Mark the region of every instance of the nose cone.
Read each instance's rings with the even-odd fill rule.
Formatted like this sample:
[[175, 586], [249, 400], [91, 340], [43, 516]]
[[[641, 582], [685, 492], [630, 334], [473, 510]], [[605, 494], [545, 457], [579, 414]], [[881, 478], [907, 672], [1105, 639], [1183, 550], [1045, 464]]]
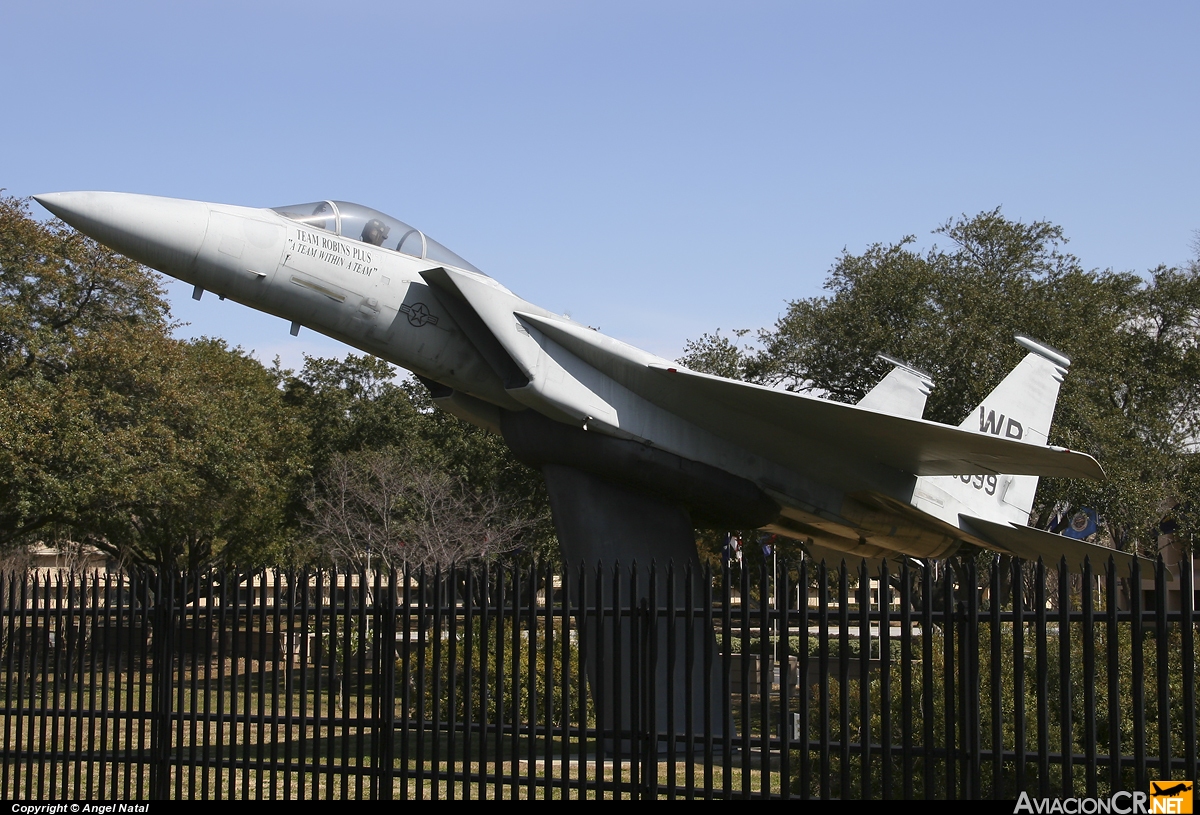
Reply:
[[35, 195], [35, 200], [52, 213], [79, 231], [137, 261], [176, 277], [187, 277], [203, 241], [208, 227], [209, 206], [202, 202], [125, 193], [101, 192], [61, 192]]

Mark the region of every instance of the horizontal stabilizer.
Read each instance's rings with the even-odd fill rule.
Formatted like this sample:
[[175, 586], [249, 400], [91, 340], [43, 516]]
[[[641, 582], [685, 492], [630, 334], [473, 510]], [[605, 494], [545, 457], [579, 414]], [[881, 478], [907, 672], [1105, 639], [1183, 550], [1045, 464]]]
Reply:
[[[979, 538], [998, 549], [1025, 560], [1035, 561], [1040, 557], [1047, 566], [1052, 568], [1057, 566], [1061, 558], [1065, 557], [1071, 569], [1080, 569], [1084, 559], [1089, 558], [1094, 573], [1102, 573], [1111, 556], [1120, 568], [1119, 575], [1127, 575], [1135, 557], [1130, 554], [1023, 525], [1002, 524], [960, 514], [960, 523], [964, 531]], [[1154, 562], [1138, 556], [1144, 575], [1151, 576]]]

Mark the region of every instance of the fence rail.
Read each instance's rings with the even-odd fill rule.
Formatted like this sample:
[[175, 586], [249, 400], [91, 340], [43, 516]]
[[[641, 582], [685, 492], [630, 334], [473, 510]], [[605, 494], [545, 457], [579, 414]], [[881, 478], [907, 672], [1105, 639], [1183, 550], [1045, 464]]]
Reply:
[[1158, 563], [1153, 595], [1142, 593], [1140, 574], [1118, 575], [1115, 566], [1079, 574], [997, 558], [989, 563], [921, 564], [892, 569], [802, 563], [701, 573], [669, 568], [475, 568], [364, 575], [337, 572], [163, 575], [0, 576], [0, 702], [3, 706], [0, 795], [15, 799], [596, 798], [1015, 798], [1022, 791], [1041, 796], [1094, 796], [1148, 787], [1150, 779], [1197, 779], [1196, 623], [1190, 563], [1180, 566], [1180, 609], [1168, 610], [1166, 568]]

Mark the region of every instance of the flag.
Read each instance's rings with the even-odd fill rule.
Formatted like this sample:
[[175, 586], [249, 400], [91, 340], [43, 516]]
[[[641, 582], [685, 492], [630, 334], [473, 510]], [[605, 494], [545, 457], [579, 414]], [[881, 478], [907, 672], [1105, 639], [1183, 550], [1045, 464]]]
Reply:
[[1088, 508], [1082, 508], [1073, 515], [1067, 527], [1062, 531], [1062, 535], [1080, 540], [1084, 540], [1097, 532], [1097, 515], [1095, 510]]
[[723, 555], [725, 564], [727, 565], [735, 561], [740, 564], [742, 560], [742, 542], [740, 538], [728, 532], [725, 537], [725, 542], [723, 546]]

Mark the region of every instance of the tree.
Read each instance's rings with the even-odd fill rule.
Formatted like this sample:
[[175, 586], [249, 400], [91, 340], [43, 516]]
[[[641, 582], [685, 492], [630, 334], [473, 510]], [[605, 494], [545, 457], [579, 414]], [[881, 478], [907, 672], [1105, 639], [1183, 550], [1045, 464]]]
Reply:
[[1037, 498], [1038, 526], [1049, 527], [1058, 511], [1086, 505], [1099, 511], [1119, 548], [1151, 547], [1165, 507], [1177, 502], [1196, 506], [1187, 476], [1195, 467], [1190, 451], [1200, 423], [1200, 353], [1196, 341], [1200, 318], [1200, 274], [1195, 263], [1183, 270], [1160, 267], [1143, 278], [1130, 273], [1087, 271], [1065, 249], [1062, 228], [1043, 221], [1026, 224], [1004, 218], [998, 210], [950, 220], [935, 231], [951, 245], [918, 253], [911, 235], [894, 244], [875, 244], [860, 255], [845, 253], [833, 265], [825, 285], [829, 295], [793, 301], [775, 325], [758, 333], [759, 349], [737, 348], [710, 334], [689, 345], [682, 363], [705, 371], [715, 357], [726, 370], [741, 371], [745, 379], [852, 402], [862, 397], [888, 369], [876, 356], [879, 352], [899, 357], [930, 372], [936, 384], [925, 411], [926, 419], [955, 424], [1003, 378], [1024, 353], [1011, 339], [1021, 332], [1058, 347], [1074, 361], [1063, 386], [1050, 442], [1094, 454], [1108, 471], [1108, 481], [1096, 483], [1043, 479]]
[[520, 533], [513, 553], [527, 559], [546, 559], [558, 562], [561, 556], [553, 524], [546, 485], [540, 472], [517, 460], [501, 437], [434, 407], [425, 386], [409, 380], [403, 386], [421, 418], [419, 436], [428, 461], [481, 497], [490, 496], [501, 505], [515, 522], [519, 519]]
[[283, 383], [284, 398], [309, 429], [309, 456], [315, 473], [324, 471], [334, 455], [358, 450], [377, 449], [405, 443], [417, 434], [420, 418], [408, 392], [395, 381], [396, 368], [375, 356], [349, 354], [343, 359], [306, 357], [302, 370], [296, 374], [286, 373]]
[[40, 223], [30, 217], [26, 200], [0, 196], [0, 547], [11, 547], [56, 525], [72, 522], [89, 507], [103, 505], [128, 492], [130, 481], [138, 473], [139, 452], [155, 444], [152, 430], [112, 419], [121, 397], [114, 384], [137, 367], [144, 350], [167, 339], [169, 314], [157, 279], [139, 266], [71, 230], [60, 222]]
[[418, 461], [397, 447], [335, 455], [308, 497], [308, 525], [317, 548], [328, 559], [359, 571], [372, 567], [424, 566], [443, 569], [455, 563], [492, 559], [511, 551], [533, 523], [515, 512], [494, 493], [482, 494], [436, 465]]
[[[303, 369], [285, 382], [285, 397], [310, 428], [310, 457], [313, 463], [313, 487], [301, 496], [298, 514], [325, 556], [361, 567], [369, 550], [376, 554], [400, 541], [411, 549], [387, 555], [399, 562], [443, 562], [446, 557], [431, 552], [457, 552], [457, 556], [494, 556], [503, 551], [519, 551], [532, 556], [558, 556], [544, 483], [538, 473], [517, 461], [499, 437], [434, 407], [424, 386], [413, 380], [396, 381], [394, 367], [377, 358], [350, 354], [344, 360], [307, 358]], [[410, 519], [425, 516], [430, 528], [423, 530], [398, 524], [397, 518]], [[460, 522], [450, 523], [451, 507], [462, 514]], [[491, 542], [481, 548], [477, 542], [485, 537]]]
[[41, 223], [29, 217], [27, 201], [0, 197], [0, 546], [11, 547], [38, 537], [90, 542], [125, 562], [173, 572], [207, 567], [220, 562], [261, 563], [281, 546], [284, 498], [302, 465], [305, 428], [290, 417], [279, 389], [279, 374], [218, 341], [181, 342], [170, 336], [169, 314], [157, 274], [110, 251], [56, 221]]
[[154, 438], [155, 448], [139, 450], [140, 472], [129, 480], [127, 492], [109, 503], [89, 506], [75, 524], [96, 546], [124, 560], [172, 573], [202, 570], [218, 565], [251, 568], [280, 561], [287, 541], [287, 502], [299, 477], [308, 471], [304, 451], [307, 429], [284, 404], [277, 373], [267, 369], [239, 349], [228, 349], [223, 341], [204, 339], [185, 343], [168, 339], [146, 351], [140, 365], [127, 372], [130, 381], [119, 383], [118, 419]]

